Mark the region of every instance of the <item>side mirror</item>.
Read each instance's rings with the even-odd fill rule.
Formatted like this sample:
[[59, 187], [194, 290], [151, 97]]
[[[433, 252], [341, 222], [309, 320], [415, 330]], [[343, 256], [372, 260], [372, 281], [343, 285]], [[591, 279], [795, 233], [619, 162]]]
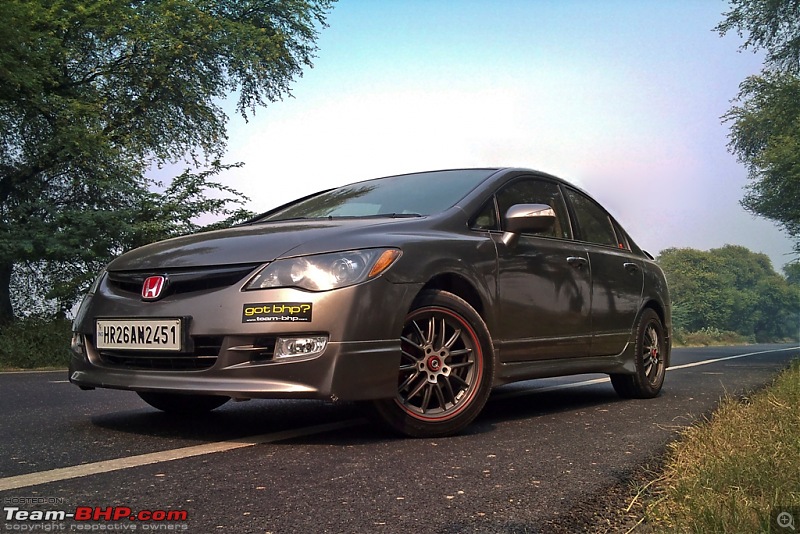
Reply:
[[502, 237], [502, 241], [508, 246], [514, 246], [518, 238], [520, 233], [537, 233], [549, 230], [553, 227], [556, 221], [556, 216], [554, 211], [550, 206], [543, 204], [517, 204], [510, 207], [507, 212], [504, 219], [504, 224], [505, 232]]

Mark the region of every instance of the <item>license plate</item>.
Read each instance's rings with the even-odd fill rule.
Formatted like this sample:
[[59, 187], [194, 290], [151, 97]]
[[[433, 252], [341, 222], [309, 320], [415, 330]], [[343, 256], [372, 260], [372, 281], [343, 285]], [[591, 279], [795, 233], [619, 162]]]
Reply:
[[165, 351], [180, 351], [182, 338], [182, 319], [103, 319], [96, 321], [96, 331], [95, 344], [98, 349]]

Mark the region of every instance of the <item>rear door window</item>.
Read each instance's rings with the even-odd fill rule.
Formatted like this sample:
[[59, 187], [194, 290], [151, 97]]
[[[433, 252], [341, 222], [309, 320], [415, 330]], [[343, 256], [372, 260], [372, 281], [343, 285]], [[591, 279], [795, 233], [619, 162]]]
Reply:
[[618, 248], [620, 244], [608, 213], [598, 204], [588, 197], [570, 188], [566, 188], [566, 195], [573, 209], [577, 222], [579, 238], [584, 241], [596, 244], [610, 246]]

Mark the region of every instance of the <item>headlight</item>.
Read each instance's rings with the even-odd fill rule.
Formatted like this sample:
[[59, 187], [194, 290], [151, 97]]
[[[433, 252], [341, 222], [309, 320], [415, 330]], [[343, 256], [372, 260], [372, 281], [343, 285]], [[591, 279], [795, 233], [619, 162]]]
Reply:
[[87, 310], [87, 308], [91, 298], [95, 293], [106, 274], [106, 269], [104, 268], [92, 284], [82, 299], [74, 318], [73, 323], [73, 331], [77, 331], [77, 327], [83, 320]]
[[366, 249], [307, 256], [277, 260], [269, 264], [247, 283], [244, 289], [249, 290], [285, 287], [295, 287], [311, 291], [325, 291], [350, 286], [377, 277], [394, 263], [403, 254], [397, 249]]
[[97, 277], [88, 290], [87, 294], [92, 295], [95, 293], [101, 282], [103, 278], [106, 274], [106, 272], [105, 267]]

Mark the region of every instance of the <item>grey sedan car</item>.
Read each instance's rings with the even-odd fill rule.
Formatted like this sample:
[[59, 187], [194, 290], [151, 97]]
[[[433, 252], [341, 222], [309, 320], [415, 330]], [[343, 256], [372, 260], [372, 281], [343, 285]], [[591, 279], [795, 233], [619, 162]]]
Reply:
[[175, 238], [130, 251], [111, 262], [86, 294], [75, 319], [70, 381], [84, 389], [111, 388], [136, 391], [148, 404], [166, 412], [195, 413], [212, 410], [230, 399], [301, 398], [366, 401], [373, 414], [392, 429], [408, 436], [443, 436], [461, 431], [481, 412], [493, 387], [519, 380], [584, 373], [608, 373], [619, 396], [649, 399], [660, 392], [670, 357], [671, 312], [667, 285], [662, 271], [607, 211], [581, 190], [551, 175], [522, 168], [443, 170], [386, 177], [327, 190], [289, 203], [233, 228]]

